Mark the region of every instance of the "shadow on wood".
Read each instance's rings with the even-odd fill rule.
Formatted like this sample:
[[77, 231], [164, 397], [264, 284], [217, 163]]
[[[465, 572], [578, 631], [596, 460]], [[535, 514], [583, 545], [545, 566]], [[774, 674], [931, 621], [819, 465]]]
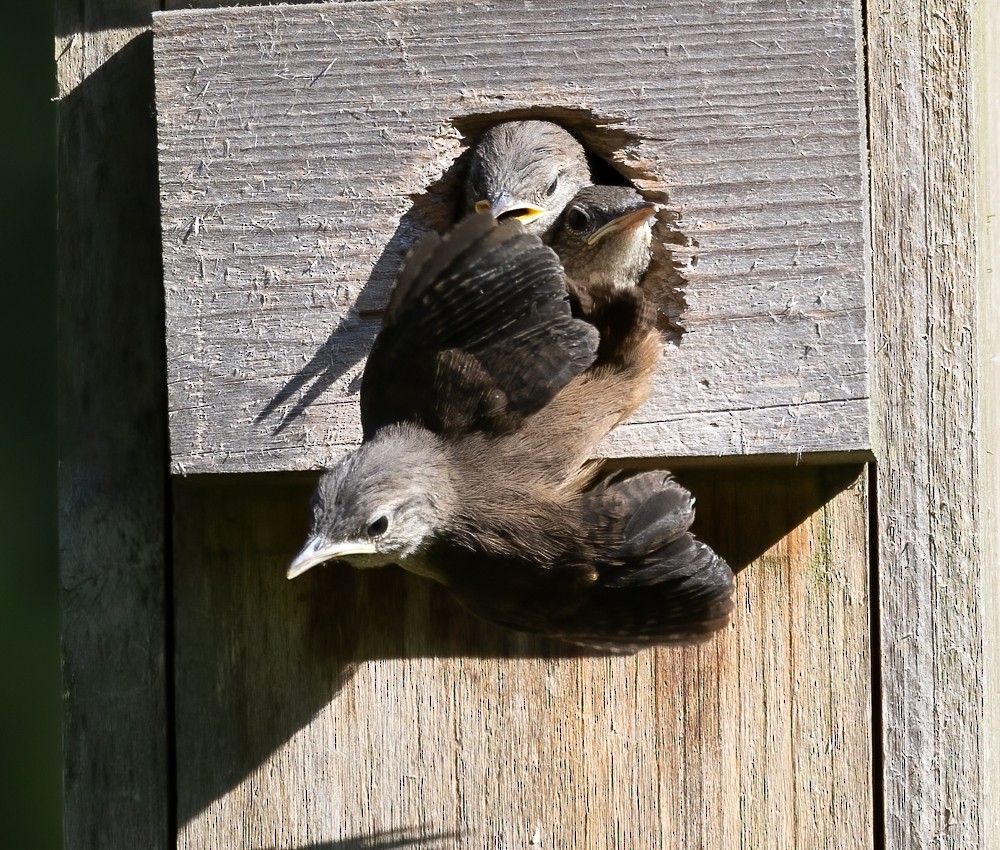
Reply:
[[[151, 33], [130, 38], [126, 26], [148, 23], [148, 7], [119, 2], [113, 10], [60, 3], [58, 33], [72, 36], [59, 59], [59, 280], [57, 330], [59, 343], [59, 530], [64, 707], [64, 828], [67, 844], [91, 842], [106, 848], [164, 848], [170, 834], [169, 717], [165, 647], [167, 443], [162, 274], [157, 185]], [[111, 37], [98, 32], [98, 24], [116, 26]]]
[[[293, 846], [292, 850], [394, 850], [407, 847], [435, 848], [440, 846], [440, 842], [459, 837], [456, 833], [429, 833], [404, 828], [382, 832], [377, 832], [367, 836], [361, 836], [340, 840]], [[262, 848], [262, 850], [278, 850], [277, 846], [273, 848]]]
[[696, 520], [692, 530], [695, 535], [710, 545], [739, 573], [838, 494], [851, 486], [863, 473], [864, 467], [861, 463], [817, 466], [755, 466], [708, 469], [684, 468], [675, 471], [675, 477], [696, 495]]
[[[292, 403], [273, 426], [272, 434], [278, 434], [302, 415], [308, 407], [366, 356], [380, 327], [391, 283], [396, 278], [404, 256], [423, 235], [431, 230], [445, 232], [460, 214], [456, 189], [465, 173], [467, 157], [464, 153], [456, 159], [442, 176], [421, 193], [411, 196], [411, 202], [361, 290], [354, 305], [332, 330], [328, 338], [312, 357], [255, 416], [254, 424], [259, 425], [277, 416], [283, 406]], [[360, 381], [354, 380], [349, 389], [354, 394], [358, 393]], [[344, 346], [345, 334], [350, 334], [351, 346]]]
[[[269, 756], [298, 733], [339, 694], [361, 664], [378, 659], [573, 659], [593, 655], [568, 645], [508, 632], [483, 622], [463, 610], [439, 585], [393, 568], [365, 572], [335, 565], [311, 571], [292, 583], [285, 578], [286, 567], [307, 536], [315, 475], [295, 473], [270, 475], [204, 476], [175, 480], [175, 577], [179, 819], [182, 824], [265, 764]], [[861, 467], [811, 467], [686, 470], [678, 477], [698, 495], [699, 534], [740, 569], [779, 541], [857, 479]], [[337, 711], [355, 711], [349, 688]], [[356, 717], [358, 728], [371, 724], [371, 717]], [[390, 692], [406, 682], [386, 682]], [[341, 716], [353, 728], [354, 720]]]

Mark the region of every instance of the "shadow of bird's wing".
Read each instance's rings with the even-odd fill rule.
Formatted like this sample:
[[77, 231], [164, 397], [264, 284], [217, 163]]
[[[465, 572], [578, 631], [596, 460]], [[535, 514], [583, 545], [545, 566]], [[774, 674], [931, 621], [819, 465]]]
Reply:
[[486, 213], [467, 217], [444, 238], [431, 233], [410, 255], [391, 294], [383, 326], [368, 359], [361, 387], [361, 420], [366, 438], [384, 426], [401, 421], [417, 422], [437, 433], [459, 433], [480, 429], [498, 433], [514, 428], [522, 418], [542, 408], [554, 395], [594, 361], [599, 343], [597, 329], [571, 315], [563, 270], [555, 254], [516, 222], [497, 223]]

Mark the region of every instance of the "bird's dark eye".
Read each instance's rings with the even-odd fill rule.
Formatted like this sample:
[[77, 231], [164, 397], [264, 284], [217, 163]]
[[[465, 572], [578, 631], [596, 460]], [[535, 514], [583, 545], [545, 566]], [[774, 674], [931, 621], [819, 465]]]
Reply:
[[583, 232], [587, 230], [590, 224], [591, 217], [584, 209], [577, 207], [572, 207], [567, 214], [566, 223], [570, 230], [577, 232]]
[[556, 175], [552, 180], [547, 187], [545, 191], [545, 197], [552, 197], [555, 193], [558, 187], [559, 179], [559, 175]]
[[387, 517], [383, 515], [371, 522], [366, 529], [366, 533], [368, 537], [372, 538], [381, 536], [387, 529], [389, 521]]

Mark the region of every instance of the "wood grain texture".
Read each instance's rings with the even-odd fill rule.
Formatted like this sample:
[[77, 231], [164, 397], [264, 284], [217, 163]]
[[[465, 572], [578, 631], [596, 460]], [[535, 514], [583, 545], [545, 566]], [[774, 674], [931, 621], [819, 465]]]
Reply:
[[[858, 78], [858, 18], [853, 2], [826, 0], [795, 8], [770, 0], [732, 4], [650, 3], [639, 11], [623, 1], [586, 9], [565, 0], [493, 3], [400, 2], [163, 13], [156, 18], [156, 54], [173, 470], [179, 472], [303, 469], [322, 466], [358, 442], [357, 381], [402, 253], [427, 226], [445, 226], [452, 217], [458, 159], [475, 133], [501, 116], [533, 113], [557, 118], [649, 196], [666, 202], [650, 284], [667, 320], [683, 323], [681, 340], [666, 345], [652, 400], [601, 449], [609, 457], [795, 454], [806, 452], [864, 453], [869, 449], [863, 140]], [[688, 305], [679, 311], [677, 283]]]
[[58, 147], [59, 525], [64, 698], [64, 847], [156, 850], [173, 846], [165, 657], [167, 435], [159, 222], [156, 201], [156, 141], [153, 115], [152, 40], [148, 27], [152, 3], [57, 2]]
[[746, 569], [738, 577], [738, 613], [732, 628], [699, 649], [645, 651], [627, 659], [588, 654], [499, 630], [467, 615], [437, 586], [392, 568], [367, 572], [330, 568], [288, 583], [283, 570], [305, 536], [312, 476], [175, 478], [176, 527], [178, 847], [187, 850], [240, 847], [607, 848], [867, 848], [872, 847], [866, 494], [857, 471], [814, 467], [724, 474], [691, 470], [683, 478], [699, 495], [700, 533]]
[[1000, 313], [1000, 55], [994, 46], [1000, 43], [1000, 7], [995, 3], [977, 3], [973, 25], [975, 143], [977, 154], [977, 325], [979, 352], [977, 359], [978, 463], [980, 487], [981, 522], [979, 532], [983, 566], [982, 614], [984, 645], [983, 736], [984, 740], [983, 831], [992, 848], [1000, 847], [1000, 571], [989, 568], [1000, 563], [1000, 436], [1000, 325], [996, 320]]
[[[991, 73], [995, 84], [995, 44], [976, 37], [973, 2], [875, 2], [868, 3], [868, 27], [876, 363], [874, 393], [880, 432], [877, 492], [886, 848], [941, 847], [1000, 847], [996, 805], [997, 700], [988, 690], [997, 682], [996, 485], [996, 359], [995, 254], [985, 263], [996, 207], [983, 208], [982, 191], [996, 204], [995, 172], [990, 177], [989, 158], [996, 156], [996, 127], [981, 129], [974, 98], [985, 96], [975, 75]], [[979, 9], [981, 24], [997, 18], [995, 3]]]

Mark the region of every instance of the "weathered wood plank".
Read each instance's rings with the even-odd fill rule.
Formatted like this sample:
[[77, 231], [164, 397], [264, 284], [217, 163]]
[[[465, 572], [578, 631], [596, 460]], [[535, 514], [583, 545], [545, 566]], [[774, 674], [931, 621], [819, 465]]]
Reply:
[[176, 478], [177, 724], [180, 848], [351, 846], [628, 848], [861, 848], [872, 847], [866, 494], [864, 478], [842, 489], [858, 472], [814, 467], [722, 474], [689, 470], [683, 479], [699, 494], [701, 533], [737, 564], [753, 563], [738, 578], [739, 613], [731, 629], [700, 649], [647, 651], [628, 658], [583, 655], [551, 643], [502, 632], [463, 613], [438, 586], [393, 569], [364, 572], [333, 568], [287, 583], [283, 572], [306, 530], [312, 476]]
[[878, 450], [878, 546], [886, 848], [941, 847], [999, 847], [997, 739], [1000, 734], [1000, 709], [996, 698], [1000, 604], [997, 587], [997, 448], [996, 231], [997, 200], [996, 45], [987, 36], [997, 28], [997, 4], [966, 2], [869, 2], [868, 25], [876, 364], [874, 389], [880, 435]]
[[148, 31], [153, 2], [57, 2], [58, 155], [59, 527], [64, 694], [64, 836], [65, 848], [172, 848], [174, 839], [165, 659], [167, 438], [159, 220], [156, 202], [156, 141], [153, 115], [152, 38]]
[[977, 456], [980, 491], [976, 496], [980, 503], [981, 519], [978, 536], [982, 554], [982, 617], [984, 664], [983, 699], [984, 778], [983, 787], [983, 832], [991, 848], [1000, 847], [1000, 647], [1000, 571], [990, 567], [1000, 564], [1000, 455], [995, 448], [1000, 445], [1000, 327], [995, 318], [1000, 315], [1000, 95], [1000, 57], [994, 46], [1000, 42], [1000, 6], [981, 2], [974, 7], [973, 36], [974, 61], [973, 74], [975, 144], [977, 153], [977, 327], [979, 351], [977, 359], [978, 392], [975, 399], [979, 439]]
[[665, 315], [676, 319], [680, 304], [668, 284], [684, 284], [683, 335], [667, 344], [652, 400], [601, 452], [614, 457], [867, 452], [870, 446], [867, 368], [864, 175], [856, 9], [847, 0], [824, 0], [793, 11], [771, 0], [726, 6], [693, 2], [588, 6], [585, 16], [568, 0], [497, 4], [397, 2], [167, 13], [157, 16], [157, 77], [173, 462], [176, 472], [317, 468], [358, 442], [357, 379], [402, 253], [428, 226], [443, 226], [453, 217], [456, 164], [470, 137], [497, 116], [534, 110], [556, 117], [646, 192], [669, 207], [656, 231], [662, 246], [649, 282]]

